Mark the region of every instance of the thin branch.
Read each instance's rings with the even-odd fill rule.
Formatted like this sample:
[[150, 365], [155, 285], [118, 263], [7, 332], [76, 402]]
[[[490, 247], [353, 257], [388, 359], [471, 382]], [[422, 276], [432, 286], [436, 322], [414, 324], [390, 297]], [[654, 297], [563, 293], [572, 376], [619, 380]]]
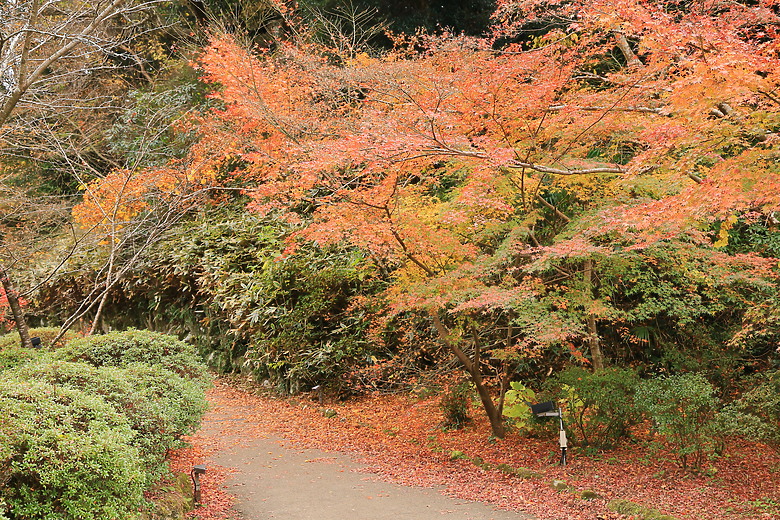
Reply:
[[759, 89], [758, 92], [777, 104], [780, 105], [780, 98], [779, 98], [771, 92]]
[[591, 106], [578, 106], [561, 104], [563, 105], [554, 105], [547, 108], [547, 111], [554, 112], [560, 111], [568, 109], [587, 111], [603, 111], [608, 110], [614, 112], [630, 112], [649, 113], [661, 115], [663, 114], [663, 108], [657, 107], [659, 108], [639, 106], [617, 107]]
[[541, 196], [537, 194], [537, 200], [539, 201], [546, 207], [555, 213], [555, 215], [564, 220], [567, 224], [570, 223], [570, 218], [559, 210], [559, 209]]
[[562, 169], [531, 163], [514, 161], [508, 166], [515, 168], [528, 168], [539, 172], [565, 176], [594, 174], [605, 173], [612, 173], [621, 174], [626, 172], [626, 170], [618, 166], [612, 167], [599, 167], [579, 169]]

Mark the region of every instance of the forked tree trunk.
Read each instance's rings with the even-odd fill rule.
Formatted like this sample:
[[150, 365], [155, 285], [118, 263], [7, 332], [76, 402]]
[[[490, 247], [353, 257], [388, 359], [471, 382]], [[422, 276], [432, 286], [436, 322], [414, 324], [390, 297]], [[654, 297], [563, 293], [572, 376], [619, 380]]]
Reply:
[[28, 348], [32, 348], [32, 344], [26, 320], [19, 299], [19, 295], [4, 269], [0, 266], [0, 282], [1, 282], [18, 331], [20, 336], [22, 346]]
[[476, 388], [482, 404], [490, 423], [493, 435], [497, 438], [504, 438], [506, 432], [500, 408], [495, 405], [488, 389], [485, 385], [482, 376], [480, 368], [480, 350], [478, 342], [475, 345], [475, 356], [474, 360], [470, 359], [455, 343], [451, 341], [449, 332], [439, 318], [437, 311], [429, 311], [440, 339], [455, 355], [464, 366], [469, 374]]

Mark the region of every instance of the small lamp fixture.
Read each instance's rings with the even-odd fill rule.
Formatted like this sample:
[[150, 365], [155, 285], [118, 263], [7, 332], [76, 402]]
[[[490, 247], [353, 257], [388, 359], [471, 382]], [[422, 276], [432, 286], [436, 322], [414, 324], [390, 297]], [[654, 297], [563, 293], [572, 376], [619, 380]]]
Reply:
[[30, 339], [32, 347], [35, 348], [40, 348], [41, 346], [41, 341], [40, 337], [31, 337]]
[[194, 465], [192, 469], [190, 474], [193, 482], [194, 490], [194, 503], [201, 503], [201, 491], [200, 476], [206, 473], [206, 465]]
[[550, 401], [534, 404], [529, 404], [532, 412], [538, 417], [557, 417], [559, 420], [559, 444], [561, 451], [561, 457], [560, 462], [561, 466], [565, 466], [567, 461], [567, 453], [568, 443], [561, 409], [557, 407], [555, 402]]
[[319, 405], [323, 403], [323, 390], [322, 385], [317, 385], [313, 387], [312, 386], [312, 391], [316, 391], [317, 393]]

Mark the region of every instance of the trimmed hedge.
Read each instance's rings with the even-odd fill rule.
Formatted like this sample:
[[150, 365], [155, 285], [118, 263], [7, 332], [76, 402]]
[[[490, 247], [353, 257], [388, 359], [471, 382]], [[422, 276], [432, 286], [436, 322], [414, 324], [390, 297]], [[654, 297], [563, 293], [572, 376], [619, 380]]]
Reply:
[[126, 368], [108, 367], [95, 367], [82, 363], [54, 361], [49, 363], [44, 361], [23, 367], [9, 374], [23, 380], [35, 380], [101, 397], [119, 413], [125, 415], [135, 435], [130, 444], [137, 447], [150, 475], [157, 476], [164, 468], [164, 458], [167, 450], [174, 446], [179, 436], [193, 432], [207, 407], [201, 383], [187, 380], [160, 366], [133, 364]]
[[[54, 344], [52, 340], [56, 337], [61, 329], [54, 327], [29, 328], [29, 333], [30, 337], [39, 337], [41, 340], [41, 346], [45, 349], [60, 348], [69, 342], [79, 337], [78, 333], [68, 331]], [[18, 332], [13, 331], [1, 336], [0, 337], [0, 351], [12, 346], [20, 347], [21, 341]]]
[[144, 363], [150, 365], [159, 365], [183, 377], [202, 380], [206, 378], [206, 367], [198, 358], [194, 347], [169, 335], [142, 330], [132, 330], [116, 332], [73, 340], [53, 354], [53, 359], [85, 362], [97, 367], [104, 366], [124, 367], [134, 363]]
[[0, 373], [7, 370], [33, 362], [40, 357], [40, 352], [31, 349], [23, 348], [17, 344], [13, 344], [4, 347], [0, 347]]
[[41, 348], [36, 350], [21, 347], [21, 342], [18, 332], [13, 332], [0, 336], [0, 372], [33, 362], [41, 357], [43, 353], [47, 352], [53, 348], [61, 348], [69, 341], [76, 339], [78, 335], [71, 332], [66, 333], [56, 344], [52, 344], [52, 340], [59, 332], [58, 328], [49, 327], [29, 329], [31, 337], [41, 337]]
[[167, 450], [176, 445], [178, 437], [196, 429], [206, 408], [204, 390], [211, 380], [191, 347], [171, 336], [134, 330], [75, 340], [53, 352], [31, 351], [8, 345], [0, 353], [0, 362], [5, 361], [0, 373], [0, 519], [29, 520], [86, 520], [136, 518], [147, 505], [142, 492], [166, 471], [164, 460]]
[[49, 520], [126, 518], [143, 504], [143, 492], [146, 480], [138, 451], [131, 443], [135, 435], [126, 417], [118, 412], [102, 398], [69, 388], [57, 388], [43, 382], [4, 378], [0, 381], [0, 408], [3, 412], [0, 422], [0, 491], [11, 518]]

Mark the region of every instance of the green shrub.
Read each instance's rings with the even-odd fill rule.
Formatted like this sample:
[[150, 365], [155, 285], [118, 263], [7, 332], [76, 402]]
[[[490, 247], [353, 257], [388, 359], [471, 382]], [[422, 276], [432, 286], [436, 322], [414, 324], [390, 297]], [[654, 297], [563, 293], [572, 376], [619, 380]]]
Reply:
[[715, 452], [718, 444], [717, 412], [720, 402], [715, 395], [715, 388], [699, 373], [688, 373], [674, 376], [664, 376], [644, 381], [638, 386], [635, 396], [636, 405], [651, 417], [659, 433], [665, 436], [672, 445], [676, 456], [682, 467], [700, 469], [707, 456]]
[[[58, 340], [56, 344], [53, 344], [53, 340], [59, 333], [60, 329], [53, 327], [29, 328], [29, 333], [30, 337], [39, 337], [41, 340], [41, 347], [45, 349], [56, 348], [60, 348], [70, 341], [80, 337], [77, 333], [69, 331], [64, 334], [63, 337]], [[14, 331], [0, 337], [0, 351], [12, 346], [20, 346], [21, 342], [18, 332]]]
[[83, 363], [55, 361], [30, 364], [14, 371], [13, 375], [24, 380], [36, 380], [60, 387], [78, 390], [101, 397], [118, 412], [126, 416], [132, 429], [137, 433], [130, 443], [137, 447], [144, 461], [147, 473], [154, 477], [164, 469], [164, 457], [167, 450], [174, 446], [176, 441], [181, 435], [189, 433], [197, 426], [206, 408], [202, 385], [197, 382], [187, 380], [160, 366], [149, 366], [141, 364], [132, 364], [125, 368], [111, 367], [96, 367]]
[[769, 444], [776, 450], [780, 451], [780, 430], [778, 426], [780, 422], [780, 371], [775, 371], [760, 375], [755, 378], [756, 384], [733, 403], [729, 404], [719, 416], [719, 426], [725, 435], [737, 435]]
[[40, 351], [32, 349], [23, 348], [16, 343], [12, 344], [9, 344], [0, 348], [0, 372], [20, 366], [34, 361], [40, 357]]
[[[346, 375], [356, 368], [372, 364], [378, 342], [371, 341], [368, 334], [374, 305], [363, 298], [384, 289], [374, 263], [357, 249], [343, 246], [319, 247], [311, 243], [301, 242], [294, 253], [281, 255], [286, 239], [296, 228], [273, 219], [250, 213], [241, 205], [210, 210], [194, 221], [183, 224], [175, 240], [160, 243], [151, 253], [143, 279], [130, 288], [133, 301], [147, 301], [174, 326], [195, 334], [201, 350], [211, 366], [226, 371], [249, 371], [258, 380], [266, 380], [280, 391], [293, 394], [318, 384], [336, 391], [344, 384]], [[202, 314], [190, 315], [194, 307]]]
[[443, 427], [448, 428], [458, 429], [463, 427], [471, 421], [468, 404], [472, 395], [472, 389], [470, 381], [463, 381], [449, 389], [443, 396], [439, 405], [444, 417]]
[[566, 409], [567, 419], [584, 445], [605, 448], [612, 447], [627, 436], [629, 428], [641, 419], [641, 414], [633, 404], [633, 396], [640, 379], [633, 370], [628, 369], [610, 368], [592, 372], [579, 367], [571, 367], [557, 374], [547, 385], [559, 401], [570, 400], [570, 404]]
[[0, 422], [0, 502], [4, 501], [10, 517], [15, 519], [60, 520], [80, 519], [93, 520], [128, 518], [143, 502], [144, 474], [137, 448], [131, 445], [134, 434], [126, 418], [100, 397], [68, 388], [57, 388], [45, 383], [5, 377], [0, 381], [0, 407], [4, 412]]
[[[42, 353], [52, 349], [52, 340], [59, 332], [59, 328], [35, 328], [30, 330], [31, 337], [40, 337], [42, 349], [34, 349], [22, 348], [20, 338], [18, 332], [13, 332], [0, 336], [0, 372], [33, 362], [41, 357]], [[55, 348], [60, 348], [69, 340], [79, 337], [74, 333], [66, 333], [66, 335], [53, 346]]]
[[524, 435], [532, 436], [537, 434], [542, 429], [543, 421], [539, 420], [532, 412], [529, 403], [536, 402], [536, 393], [521, 382], [516, 381], [510, 383], [511, 389], [506, 392], [502, 414], [509, 419], [510, 424]]
[[193, 347], [173, 336], [155, 332], [131, 329], [130, 330], [87, 337], [72, 341], [54, 353], [53, 358], [66, 361], [82, 361], [97, 367], [104, 366], [125, 366], [135, 363], [144, 363], [150, 365], [159, 365], [183, 377], [194, 379], [206, 379], [206, 366], [198, 359]]

